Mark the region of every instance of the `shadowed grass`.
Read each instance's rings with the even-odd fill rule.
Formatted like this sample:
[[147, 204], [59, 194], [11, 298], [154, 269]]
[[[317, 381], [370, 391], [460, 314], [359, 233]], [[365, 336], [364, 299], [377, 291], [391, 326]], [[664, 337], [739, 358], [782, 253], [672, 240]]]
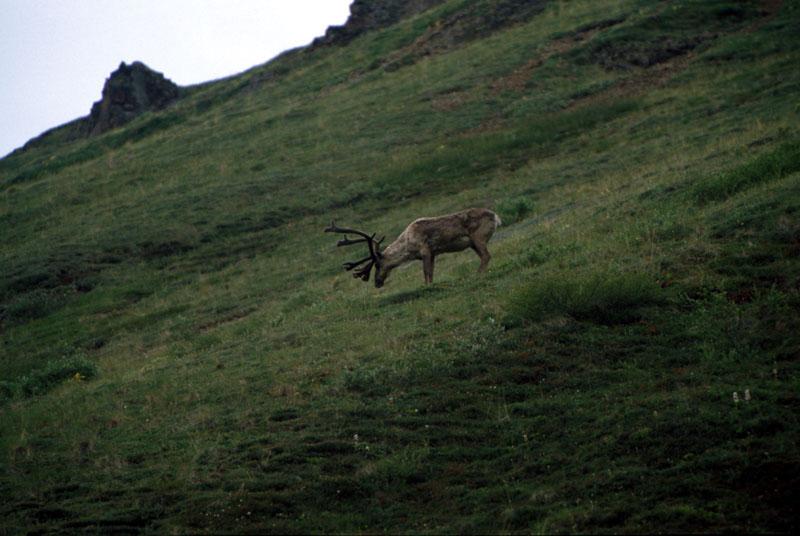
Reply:
[[521, 290], [514, 296], [512, 311], [523, 318], [538, 321], [557, 316], [568, 315], [579, 320], [587, 320], [605, 324], [624, 323], [636, 320], [638, 308], [663, 301], [662, 293], [653, 278], [649, 274], [630, 273], [621, 275], [610, 272], [593, 272], [588, 274], [565, 277], [561, 275], [540, 279]]
[[727, 199], [738, 193], [754, 186], [783, 178], [800, 170], [800, 142], [795, 141], [780, 145], [777, 149], [761, 154], [753, 160], [721, 173], [694, 186], [693, 194], [699, 205]]

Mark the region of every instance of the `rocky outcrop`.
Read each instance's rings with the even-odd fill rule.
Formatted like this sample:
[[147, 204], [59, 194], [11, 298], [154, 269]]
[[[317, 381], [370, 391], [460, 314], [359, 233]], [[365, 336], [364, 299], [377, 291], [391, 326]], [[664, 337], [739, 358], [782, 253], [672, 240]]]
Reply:
[[[412, 45], [411, 56], [417, 56], [446, 52], [454, 47], [489, 35], [500, 29], [526, 21], [543, 10], [549, 0], [497, 0], [493, 2], [479, 2], [467, 3], [456, 9], [451, 10]], [[311, 48], [334, 45], [345, 45], [360, 35], [383, 28], [442, 4], [445, 0], [355, 0], [350, 7], [351, 14], [345, 25], [329, 27], [324, 37], [316, 38]]]
[[125, 124], [146, 111], [161, 110], [180, 98], [180, 88], [161, 74], [152, 70], [144, 64], [137, 61], [127, 66], [123, 61], [117, 69], [106, 79], [101, 100], [94, 103], [89, 115], [49, 130], [27, 142], [19, 151], [25, 151], [47, 145], [54, 145], [95, 136]]
[[387, 27], [403, 19], [425, 11], [444, 2], [444, 0], [354, 0], [350, 7], [350, 16], [345, 24], [341, 26], [332, 26], [327, 29], [325, 36], [315, 39], [312, 45], [314, 47], [347, 44], [358, 36], [368, 32]]
[[458, 46], [484, 38], [504, 28], [527, 21], [544, 10], [549, 0], [498, 0], [490, 3], [475, 2], [451, 12], [437, 21], [436, 25], [429, 28], [425, 35], [420, 36], [411, 47], [414, 56], [444, 53]]
[[127, 123], [145, 111], [160, 110], [179, 98], [179, 87], [159, 73], [152, 70], [144, 64], [138, 61], [127, 66], [123, 61], [117, 70], [112, 73], [105, 83], [102, 93], [102, 99], [93, 105], [89, 116], [82, 123], [80, 137], [92, 137]]
[[[443, 54], [469, 43], [486, 37], [507, 27], [526, 22], [544, 10], [550, 0], [498, 0], [486, 2], [476, 0], [472, 2], [465, 2], [446, 10], [431, 24], [405, 45], [392, 51], [372, 62], [370, 69], [384, 68], [388, 71], [393, 71], [412, 64], [426, 56]], [[442, 4], [445, 0], [355, 0], [350, 7], [351, 15], [344, 26], [329, 27], [324, 37], [317, 38], [312, 44], [312, 49], [324, 46], [345, 45], [360, 35], [387, 27]]]

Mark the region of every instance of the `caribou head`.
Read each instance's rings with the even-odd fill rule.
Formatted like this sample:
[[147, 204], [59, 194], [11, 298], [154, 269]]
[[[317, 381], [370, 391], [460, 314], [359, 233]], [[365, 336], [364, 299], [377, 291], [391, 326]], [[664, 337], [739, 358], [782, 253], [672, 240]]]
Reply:
[[[351, 271], [362, 264], [367, 263], [366, 265], [353, 272], [353, 277], [362, 279], [363, 281], [368, 282], [372, 268], [376, 266], [376, 271], [380, 269], [382, 257], [380, 250], [380, 245], [386, 236], [377, 241], [374, 240], [375, 234], [369, 235], [359, 230], [341, 228], [336, 226], [334, 220], [331, 220], [330, 226], [324, 229], [324, 232], [344, 233], [344, 239], [337, 241], [337, 247], [362, 243], [366, 243], [370, 254], [363, 258], [353, 262], [347, 262], [343, 264], [344, 270]], [[347, 234], [357, 235], [362, 238], [351, 239], [347, 237]], [[375, 284], [377, 288], [383, 286], [383, 280], [379, 284], [377, 278]]]

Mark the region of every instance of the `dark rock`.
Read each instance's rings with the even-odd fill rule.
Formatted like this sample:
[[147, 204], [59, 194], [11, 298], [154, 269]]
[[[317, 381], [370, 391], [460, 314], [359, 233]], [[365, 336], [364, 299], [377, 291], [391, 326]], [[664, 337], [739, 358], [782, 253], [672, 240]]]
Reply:
[[442, 3], [446, 0], [354, 0], [350, 7], [350, 16], [345, 24], [341, 26], [332, 26], [327, 29], [325, 36], [315, 39], [312, 45], [313, 49], [321, 46], [343, 45], [348, 43], [360, 35], [372, 31], [390, 26], [399, 21], [427, 10]]
[[[410, 45], [401, 51], [404, 56], [399, 62], [391, 58], [385, 58], [388, 70], [394, 70], [428, 55], [444, 53], [456, 47], [487, 36], [503, 28], [526, 21], [543, 10], [549, 0], [499, 0], [489, 3], [479, 2], [466, 4], [448, 12]], [[345, 45], [360, 35], [386, 27], [442, 4], [444, 0], [355, 0], [350, 8], [351, 14], [345, 25], [329, 27], [324, 37], [317, 38], [312, 44], [312, 49], [322, 46]]]
[[179, 98], [179, 87], [159, 73], [152, 70], [142, 63], [137, 61], [127, 66], [123, 61], [117, 70], [106, 80], [102, 94], [102, 99], [93, 105], [89, 116], [81, 126], [81, 137], [92, 137], [125, 124], [144, 112], [154, 110], [161, 110]]
[[180, 88], [161, 74], [152, 70], [142, 63], [137, 61], [127, 66], [123, 61], [117, 70], [107, 78], [102, 92], [102, 99], [94, 103], [89, 115], [49, 130], [30, 140], [18, 151], [22, 152], [48, 145], [56, 145], [95, 136], [125, 124], [146, 111], [161, 110], [180, 98]]
[[646, 68], [663, 63], [677, 56], [684, 56], [696, 48], [702, 43], [717, 38], [716, 34], [702, 34], [697, 36], [679, 37], [657, 36], [648, 40], [632, 41], [618, 41], [605, 43], [595, 48], [592, 59], [608, 70], [628, 70], [635, 67], [641, 67]]

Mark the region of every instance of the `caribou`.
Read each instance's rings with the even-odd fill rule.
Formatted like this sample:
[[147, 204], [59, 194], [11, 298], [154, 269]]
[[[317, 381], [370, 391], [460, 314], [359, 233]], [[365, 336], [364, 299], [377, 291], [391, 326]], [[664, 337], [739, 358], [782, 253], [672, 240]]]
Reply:
[[[346, 271], [353, 271], [353, 276], [368, 283], [373, 266], [375, 270], [374, 286], [378, 288], [382, 287], [392, 270], [402, 265], [415, 260], [422, 260], [425, 285], [433, 285], [434, 259], [438, 254], [462, 251], [469, 247], [481, 258], [478, 272], [484, 272], [491, 257], [486, 245], [501, 222], [498, 215], [490, 210], [481, 208], [472, 208], [457, 213], [436, 217], [415, 219], [397, 238], [381, 252], [380, 245], [386, 237], [375, 240], [376, 233], [370, 234], [357, 230], [337, 227], [332, 219], [325, 232], [340, 233], [345, 236], [336, 246], [346, 246], [365, 242], [370, 253], [362, 259], [342, 264]], [[347, 234], [359, 236], [360, 238], [348, 238]]]

